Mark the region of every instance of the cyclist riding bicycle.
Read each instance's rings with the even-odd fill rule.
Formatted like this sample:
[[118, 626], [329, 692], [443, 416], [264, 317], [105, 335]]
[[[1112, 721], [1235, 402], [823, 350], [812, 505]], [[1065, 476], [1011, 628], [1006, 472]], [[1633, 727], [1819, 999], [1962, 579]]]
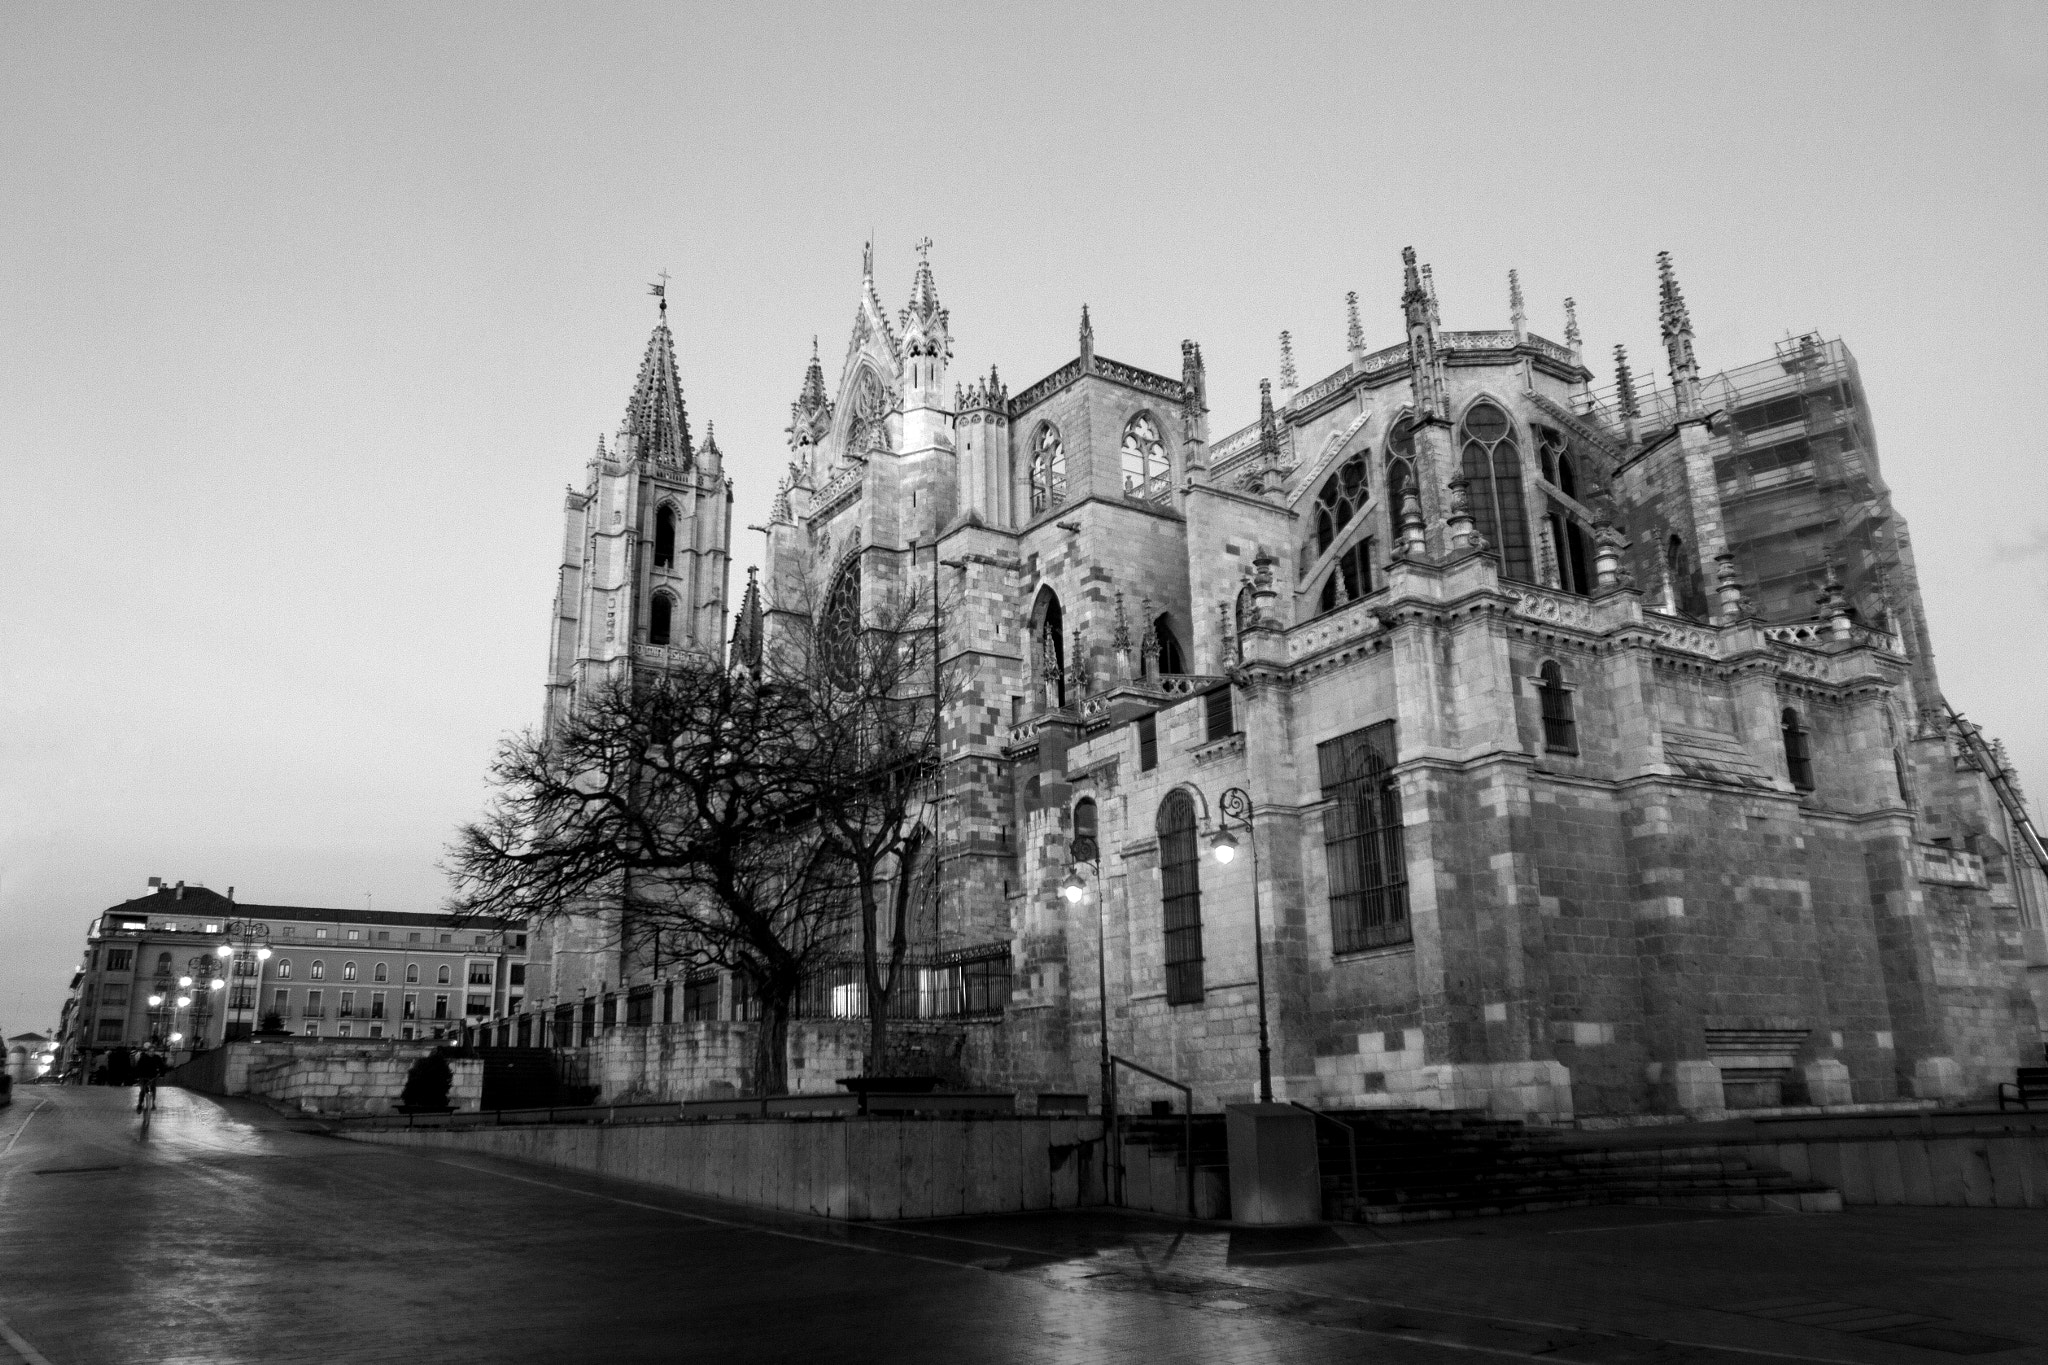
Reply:
[[146, 1105], [152, 1109], [156, 1108], [158, 1079], [166, 1069], [162, 1058], [154, 1052], [146, 1052], [138, 1059], [135, 1074], [138, 1093], [136, 1108], [137, 1113], [142, 1113]]

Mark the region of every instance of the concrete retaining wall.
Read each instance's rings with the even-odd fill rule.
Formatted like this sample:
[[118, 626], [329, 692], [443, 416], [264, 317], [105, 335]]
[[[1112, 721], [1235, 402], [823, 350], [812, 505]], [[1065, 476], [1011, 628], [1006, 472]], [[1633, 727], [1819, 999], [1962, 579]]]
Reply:
[[[168, 1079], [181, 1087], [218, 1095], [248, 1095], [312, 1113], [347, 1115], [394, 1112], [413, 1062], [441, 1046], [433, 1041], [350, 1041], [306, 1039], [269, 1039], [228, 1043], [176, 1068]], [[452, 1058], [449, 1103], [458, 1110], [473, 1111], [480, 1107], [483, 1067], [481, 1060]]]
[[1819, 1181], [1837, 1188], [1847, 1205], [1902, 1205], [1960, 1207], [2048, 1208], [2048, 1130], [2021, 1132], [1797, 1140], [1738, 1145], [1733, 1148], [1755, 1165], [1780, 1168], [1799, 1178]]
[[1100, 1123], [1097, 1119], [993, 1116], [962, 1120], [877, 1118], [769, 1120], [724, 1119], [621, 1126], [584, 1125], [460, 1131], [377, 1129], [346, 1133], [355, 1140], [402, 1146], [468, 1151], [645, 1183], [748, 1204], [852, 1220], [909, 1218], [1076, 1207], [1102, 1203]]

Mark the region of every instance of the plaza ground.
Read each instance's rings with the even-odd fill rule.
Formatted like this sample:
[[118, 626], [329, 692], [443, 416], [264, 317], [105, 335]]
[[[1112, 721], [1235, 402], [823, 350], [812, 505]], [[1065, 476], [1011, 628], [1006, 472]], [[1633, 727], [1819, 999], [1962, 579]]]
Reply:
[[1834, 1362], [1838, 1365], [1929, 1365], [1965, 1354], [2048, 1363], [2048, 1212], [1992, 1209], [1861, 1209], [1834, 1216], [1725, 1215], [1617, 1208], [1403, 1227], [1247, 1230], [1103, 1212], [852, 1225], [772, 1213], [502, 1161], [411, 1152], [333, 1139], [315, 1122], [168, 1088], [145, 1126], [128, 1091], [27, 1086], [0, 1116], [0, 1362], [13, 1362], [584, 1361], [1465, 1361], [1536, 1356], [1582, 1362]]

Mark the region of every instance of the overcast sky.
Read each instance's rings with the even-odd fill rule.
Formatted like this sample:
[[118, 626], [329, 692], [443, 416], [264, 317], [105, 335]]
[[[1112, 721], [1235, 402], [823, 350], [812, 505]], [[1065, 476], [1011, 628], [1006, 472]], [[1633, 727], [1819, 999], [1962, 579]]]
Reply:
[[1343, 292], [1359, 290], [1369, 346], [1399, 341], [1400, 248], [1434, 263], [1447, 327], [1506, 326], [1506, 271], [1519, 267], [1536, 331], [1562, 336], [1561, 298], [1575, 295], [1590, 357], [1620, 341], [1659, 375], [1654, 253], [1674, 252], [1707, 372], [1760, 358], [1788, 331], [1842, 335], [1861, 362], [1886, 476], [1912, 529], [1947, 694], [2010, 743], [2022, 775], [2048, 792], [2048, 719], [2036, 703], [2048, 657], [2048, 474], [2042, 451], [2048, 6], [2007, 5], [719, 5], [32, 4], [0, 2], [0, 597], [0, 1030], [52, 1025], [90, 917], [160, 876], [235, 888], [243, 901], [432, 910], [447, 890], [436, 865], [453, 828], [477, 811], [496, 738], [538, 716], [564, 487], [619, 419], [653, 317], [645, 284], [665, 267], [693, 430], [714, 421], [737, 488], [736, 524], [762, 521], [787, 453], [782, 432], [815, 333], [835, 366], [855, 310], [862, 242], [873, 233], [884, 303], [901, 306], [923, 235], [956, 336], [956, 378], [997, 364], [1014, 391], [1070, 356], [1084, 300], [1103, 354], [1175, 375], [1181, 337], [1203, 343], [1219, 433], [1250, 419], [1288, 327], [1307, 381], [1344, 361]]

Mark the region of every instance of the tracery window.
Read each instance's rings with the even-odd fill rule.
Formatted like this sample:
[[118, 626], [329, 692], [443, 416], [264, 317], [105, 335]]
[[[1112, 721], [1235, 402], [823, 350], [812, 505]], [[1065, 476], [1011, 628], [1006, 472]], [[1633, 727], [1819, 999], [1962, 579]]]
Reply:
[[1541, 666], [1539, 694], [1545, 751], [1555, 753], [1576, 754], [1577, 750], [1573, 704], [1570, 690], [1565, 687], [1560, 666], [1554, 661], [1547, 661]]
[[[1356, 454], [1330, 476], [1317, 495], [1315, 514], [1315, 544], [1318, 559], [1329, 551], [1364, 507], [1370, 493], [1366, 453]], [[1330, 568], [1320, 591], [1318, 611], [1326, 612], [1372, 592], [1371, 567], [1374, 555], [1373, 540], [1365, 536], [1344, 550]]]
[[1200, 859], [1193, 802], [1185, 791], [1175, 789], [1161, 805], [1157, 824], [1161, 864], [1166, 998], [1168, 1005], [1200, 1004], [1204, 997], [1199, 875]]
[[656, 513], [655, 528], [654, 562], [657, 568], [670, 568], [674, 562], [676, 534], [676, 516], [673, 508], [665, 504]]
[[1158, 672], [1162, 675], [1186, 673], [1182, 648], [1170, 624], [1170, 614], [1162, 613], [1154, 621], [1153, 628], [1158, 647], [1157, 662]]
[[1127, 496], [1149, 498], [1163, 495], [1170, 486], [1169, 462], [1156, 424], [1148, 414], [1139, 414], [1131, 419], [1124, 430], [1121, 452], [1122, 488]]
[[1503, 576], [1526, 582], [1535, 578], [1524, 498], [1519, 449], [1509, 417], [1497, 404], [1482, 400], [1469, 409], [1462, 424], [1462, 472], [1468, 483], [1469, 506], [1477, 528], [1500, 557]]
[[819, 642], [821, 661], [830, 680], [842, 687], [852, 687], [858, 673], [861, 596], [860, 560], [856, 557], [843, 568], [828, 594], [819, 623]]
[[1066, 463], [1061, 437], [1057, 428], [1048, 423], [1041, 425], [1033, 440], [1030, 462], [1030, 507], [1034, 514], [1063, 503], [1067, 492]]
[[648, 639], [650, 644], [664, 646], [670, 644], [673, 630], [674, 600], [666, 591], [658, 591], [653, 594], [650, 606]]
[[1342, 954], [1406, 942], [1412, 939], [1400, 792], [1392, 770], [1395, 753], [1394, 721], [1386, 721], [1317, 745], [1321, 791], [1333, 803], [1325, 818], [1325, 843], [1334, 952]]

